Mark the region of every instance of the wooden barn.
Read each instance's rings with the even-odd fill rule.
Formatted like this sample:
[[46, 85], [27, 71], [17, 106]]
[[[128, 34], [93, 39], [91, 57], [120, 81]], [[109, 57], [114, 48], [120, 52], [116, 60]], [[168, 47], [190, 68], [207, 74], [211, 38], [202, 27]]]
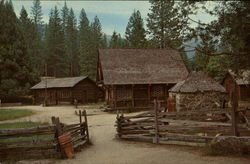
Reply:
[[238, 94], [239, 99], [242, 100], [250, 100], [250, 70], [246, 71], [244, 71], [239, 75], [238, 76], [234, 73], [232, 71], [228, 71], [228, 72], [225, 76], [222, 82], [223, 86], [225, 87], [228, 92], [230, 100], [232, 100], [232, 94], [236, 86], [236, 90]]
[[85, 104], [83, 103], [97, 102], [99, 98], [100, 100], [104, 95], [103, 91], [98, 87], [94, 81], [87, 77], [71, 77], [61, 78], [45, 77], [37, 84], [31, 88], [34, 98], [34, 103], [37, 104], [41, 104], [45, 103], [45, 98], [46, 100], [46, 104], [49, 105], [66, 104], [64, 103], [70, 104], [74, 103], [75, 98], [79, 104], [80, 103]]
[[190, 72], [186, 79], [178, 83], [173, 87], [169, 90], [170, 96], [170, 97], [175, 99], [176, 105], [176, 111], [197, 110], [201, 110], [217, 108], [222, 108], [226, 98], [226, 90], [222, 85], [218, 83], [206, 74], [202, 72]]
[[160, 100], [162, 105], [166, 105], [167, 99], [169, 95], [168, 90], [177, 83], [185, 78], [188, 74], [187, 69], [178, 51], [163, 49], [100, 49], [98, 56], [97, 83], [105, 89], [105, 97], [107, 104], [110, 109], [125, 109], [130, 110], [147, 109], [153, 106], [153, 100], [156, 99]]

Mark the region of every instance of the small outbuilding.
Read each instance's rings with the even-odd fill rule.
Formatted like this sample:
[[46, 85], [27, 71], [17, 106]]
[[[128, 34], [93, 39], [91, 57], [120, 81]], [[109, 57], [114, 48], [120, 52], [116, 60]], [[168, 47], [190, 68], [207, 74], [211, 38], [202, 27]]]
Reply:
[[98, 87], [94, 81], [89, 78], [85, 76], [83, 77], [69, 77], [63, 78], [47, 77], [41, 78], [41, 82], [40, 82], [31, 88], [33, 94], [34, 100], [34, 104], [43, 104], [46, 102], [47, 105], [68, 104], [73, 104], [77, 99], [77, 103], [81, 103], [83, 104], [85, 103], [96, 102], [103, 97], [104, 94], [102, 90]]
[[202, 72], [190, 72], [186, 79], [178, 83], [173, 87], [169, 90], [170, 96], [170, 97], [175, 99], [176, 103], [176, 110], [179, 111], [194, 110], [198, 110], [209, 109], [217, 107], [222, 107], [226, 97], [226, 89], [221, 85], [215, 81], [210, 77]]
[[240, 74], [238, 76], [230, 70], [231, 71], [228, 71], [224, 78], [222, 82], [222, 84], [226, 89], [228, 93], [230, 101], [231, 99], [232, 101], [232, 94], [235, 90], [236, 91], [240, 100], [250, 100], [250, 70], [244, 71]]

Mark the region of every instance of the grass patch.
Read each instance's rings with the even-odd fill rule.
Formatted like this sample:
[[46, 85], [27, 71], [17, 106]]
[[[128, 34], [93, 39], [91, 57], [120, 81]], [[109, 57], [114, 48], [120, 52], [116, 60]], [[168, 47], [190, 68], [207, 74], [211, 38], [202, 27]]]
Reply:
[[34, 115], [34, 112], [30, 110], [24, 109], [0, 109], [0, 121], [6, 120], [10, 120], [23, 117], [32, 115], [33, 113]]
[[27, 128], [40, 126], [44, 126], [49, 125], [49, 123], [33, 122], [15, 122], [11, 123], [4, 123], [0, 124], [0, 129], [8, 129], [23, 128]]
[[[40, 126], [48, 126], [49, 124], [50, 123], [33, 122], [15, 122], [11, 123], [6, 123], [0, 124], [0, 129], [9, 129], [24, 128], [28, 128]], [[11, 138], [1, 139], [2, 142], [21, 141], [28, 140], [33, 140], [49, 138], [53, 138], [55, 136], [50, 134], [46, 134], [44, 135], [36, 135], [28, 137], [23, 137]]]

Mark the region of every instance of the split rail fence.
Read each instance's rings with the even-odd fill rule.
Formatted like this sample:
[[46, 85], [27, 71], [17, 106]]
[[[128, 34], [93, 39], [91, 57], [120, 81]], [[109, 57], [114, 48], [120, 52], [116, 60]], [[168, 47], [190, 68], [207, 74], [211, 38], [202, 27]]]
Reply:
[[[161, 110], [160, 105], [157, 101], [155, 101], [154, 110], [133, 116], [124, 116], [123, 113], [118, 113], [116, 123], [117, 132], [117, 136], [122, 139], [142, 140], [151, 141], [154, 143], [170, 144], [174, 144], [196, 146], [202, 146], [206, 144], [213, 139], [217, 135], [233, 136], [233, 129], [231, 123], [226, 123], [226, 121], [231, 120], [231, 114], [229, 109], [221, 109], [205, 110], [195, 111], [173, 112], [168, 112]], [[242, 112], [240, 112], [245, 123], [246, 124], [239, 124], [237, 127], [239, 133], [243, 136], [250, 136], [250, 128], [248, 120]]]
[[71, 138], [72, 138], [71, 142], [75, 151], [79, 150], [82, 146], [89, 142], [89, 136], [87, 119], [87, 115], [85, 110], [83, 111], [79, 111], [80, 115], [79, 116], [79, 123], [75, 124], [70, 124], [68, 125], [61, 123], [59, 117], [52, 117], [52, 125], [48, 126], [41, 126], [30, 128], [6, 129], [0, 130], [0, 161], [9, 160], [23, 159], [38, 158], [64, 158], [65, 154], [59, 143], [59, 137], [66, 134], [70, 134]]

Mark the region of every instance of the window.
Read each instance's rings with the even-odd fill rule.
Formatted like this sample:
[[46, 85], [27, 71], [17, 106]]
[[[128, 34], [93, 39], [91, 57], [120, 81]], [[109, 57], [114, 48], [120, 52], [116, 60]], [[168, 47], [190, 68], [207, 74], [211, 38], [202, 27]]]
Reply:
[[123, 88], [125, 89], [117, 89], [116, 91], [117, 95], [117, 99], [131, 99], [132, 97], [132, 90], [131, 89], [127, 89]]
[[164, 87], [159, 85], [155, 86], [153, 86], [152, 89], [152, 96], [157, 97], [164, 96]]
[[61, 98], [69, 98], [70, 96], [70, 92], [68, 91], [58, 91], [58, 97]]

